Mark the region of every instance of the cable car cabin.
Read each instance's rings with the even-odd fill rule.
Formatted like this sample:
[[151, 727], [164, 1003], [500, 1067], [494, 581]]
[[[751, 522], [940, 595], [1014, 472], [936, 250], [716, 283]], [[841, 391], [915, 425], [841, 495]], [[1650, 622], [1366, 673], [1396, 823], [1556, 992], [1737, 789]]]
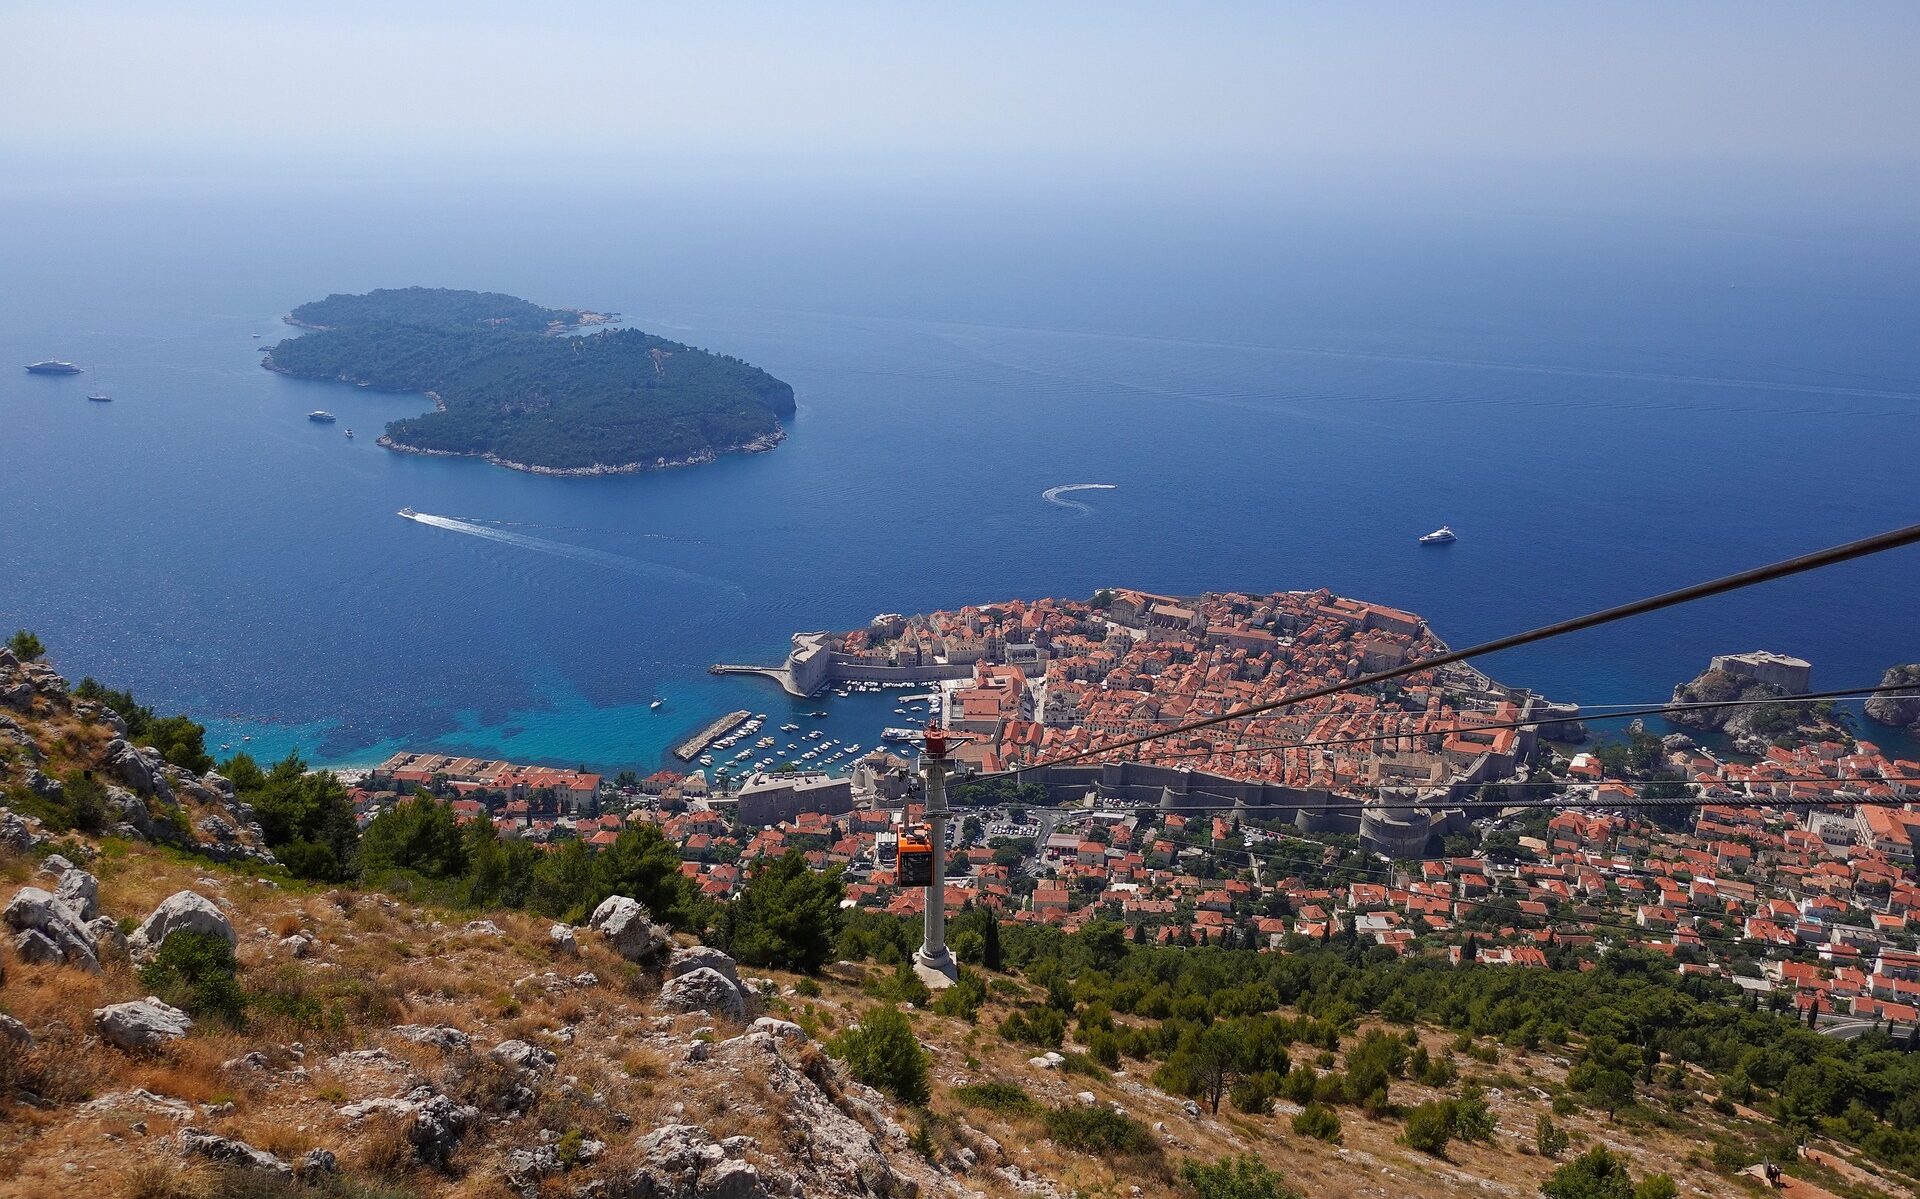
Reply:
[[933, 848], [929, 839], [911, 834], [902, 834], [898, 842], [897, 865], [898, 885], [902, 887], [928, 887], [932, 885], [933, 871]]

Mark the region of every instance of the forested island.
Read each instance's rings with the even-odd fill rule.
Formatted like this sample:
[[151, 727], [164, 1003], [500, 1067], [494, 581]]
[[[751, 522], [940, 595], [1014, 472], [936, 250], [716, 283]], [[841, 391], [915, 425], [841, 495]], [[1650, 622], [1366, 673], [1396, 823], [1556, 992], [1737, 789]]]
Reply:
[[298, 307], [284, 319], [308, 332], [272, 346], [261, 358], [265, 368], [300, 378], [346, 382], [375, 389], [421, 392], [434, 401], [435, 411], [389, 423], [379, 444], [404, 452], [480, 457], [515, 469], [562, 474], [620, 473], [710, 461], [721, 453], [769, 450], [785, 436], [779, 419], [796, 410], [791, 386], [737, 358], [712, 353], [631, 329], [604, 328], [615, 316], [582, 310], [545, 308], [505, 294], [415, 287], [327, 297]]

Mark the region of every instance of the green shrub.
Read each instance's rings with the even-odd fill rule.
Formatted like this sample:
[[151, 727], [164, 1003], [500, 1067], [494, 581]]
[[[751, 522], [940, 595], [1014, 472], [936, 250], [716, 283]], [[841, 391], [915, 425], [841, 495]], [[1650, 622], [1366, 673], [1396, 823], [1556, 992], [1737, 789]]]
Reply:
[[1297, 1193], [1285, 1186], [1280, 1175], [1268, 1167], [1255, 1156], [1250, 1154], [1205, 1164], [1191, 1159], [1181, 1164], [1180, 1176], [1200, 1199], [1298, 1199]]
[[33, 633], [23, 628], [18, 630], [7, 642], [7, 646], [21, 662], [35, 661], [45, 654], [45, 644]]
[[153, 960], [139, 970], [141, 982], [152, 994], [186, 1010], [196, 1018], [213, 1019], [237, 1026], [244, 1019], [246, 996], [237, 979], [237, 965], [232, 948], [223, 937], [207, 933], [176, 932], [166, 938]]
[[922, 1105], [929, 1097], [929, 1057], [920, 1045], [906, 1016], [893, 1008], [882, 1006], [869, 1011], [859, 1026], [846, 1030], [830, 1046], [835, 1054], [846, 1061], [852, 1074], [860, 1081], [889, 1092], [902, 1102]]
[[1078, 1104], [1052, 1109], [1044, 1116], [1048, 1135], [1063, 1148], [1095, 1155], [1120, 1154], [1142, 1154], [1156, 1151], [1158, 1146], [1149, 1130], [1137, 1120], [1102, 1106]]
[[1058, 1008], [1043, 1007], [1035, 1009], [1013, 1012], [1003, 1019], [998, 1030], [1001, 1036], [1007, 1040], [1056, 1049], [1063, 1043], [1066, 1029], [1066, 1017]]
[[1559, 1158], [1569, 1146], [1570, 1140], [1567, 1133], [1552, 1121], [1549, 1116], [1543, 1114], [1538, 1117], [1536, 1124], [1536, 1148], [1540, 1155], [1551, 1160]]
[[974, 969], [962, 966], [955, 983], [935, 996], [930, 1009], [941, 1015], [961, 1019], [971, 1024], [976, 1020], [979, 1010], [986, 998], [986, 987], [984, 981]]
[[1292, 1120], [1292, 1129], [1296, 1134], [1309, 1137], [1333, 1144], [1338, 1144], [1342, 1138], [1341, 1121], [1332, 1108], [1317, 1102], [1311, 1102]]
[[958, 1102], [1004, 1115], [1027, 1115], [1037, 1113], [1041, 1107], [1020, 1085], [999, 1081], [990, 1081], [955, 1087], [948, 1093]]
[[1443, 1101], [1423, 1103], [1414, 1108], [1408, 1117], [1402, 1139], [1408, 1146], [1432, 1156], [1444, 1158], [1447, 1146], [1453, 1134], [1450, 1104]]

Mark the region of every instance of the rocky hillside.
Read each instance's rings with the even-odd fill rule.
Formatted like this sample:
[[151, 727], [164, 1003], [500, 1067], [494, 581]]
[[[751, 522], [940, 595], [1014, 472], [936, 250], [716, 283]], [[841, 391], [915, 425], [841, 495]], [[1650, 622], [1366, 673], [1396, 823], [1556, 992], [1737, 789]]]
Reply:
[[[1200, 1199], [1430, 1195], [1533, 1196], [1552, 1173], [1586, 1162], [1627, 1162], [1635, 1179], [1663, 1170], [1685, 1196], [1729, 1194], [1732, 1148], [1779, 1143], [1759, 1111], [1680, 1101], [1705, 1079], [1682, 1065], [1616, 1117], [1572, 1100], [1570, 1049], [1355, 1017], [1327, 1036], [1303, 1026], [1293, 1071], [1323, 1103], [1264, 1096], [1250, 1105], [1170, 1094], [1151, 1065], [1129, 1056], [1101, 1065], [1090, 1009], [1052, 1051], [1027, 1040], [1069, 981], [982, 970], [970, 1007], [901, 996], [888, 966], [838, 961], [817, 975], [745, 971], [726, 955], [655, 923], [639, 902], [616, 894], [576, 927], [514, 912], [448, 909], [297, 879], [260, 849], [258, 831], [218, 778], [165, 765], [117, 735], [114, 714], [74, 698], [52, 670], [7, 658], [0, 684], [7, 706], [0, 785], [18, 809], [0, 815], [0, 1196], [180, 1199], [544, 1196], [591, 1199], [1141, 1195]], [[1832, 1144], [1828, 1164], [1795, 1167], [1850, 1195], [1901, 1194], [1904, 1181], [1864, 1169], [1859, 1155]], [[1152, 1021], [1110, 1013], [1106, 1028], [1151, 1033]]]

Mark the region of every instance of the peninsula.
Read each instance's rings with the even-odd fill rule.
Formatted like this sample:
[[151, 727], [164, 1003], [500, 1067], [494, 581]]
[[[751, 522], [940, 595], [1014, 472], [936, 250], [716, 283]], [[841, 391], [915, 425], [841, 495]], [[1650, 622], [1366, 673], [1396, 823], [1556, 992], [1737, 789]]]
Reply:
[[421, 392], [433, 401], [435, 411], [390, 422], [378, 443], [395, 451], [480, 458], [515, 470], [569, 475], [622, 473], [709, 462], [722, 453], [769, 450], [785, 436], [780, 420], [796, 410], [791, 386], [738, 358], [708, 352], [632, 329], [607, 327], [617, 316], [583, 310], [545, 308], [505, 294], [415, 287], [330, 297], [298, 307], [284, 319], [308, 332], [272, 346], [261, 358], [265, 368], [299, 378], [343, 382], [380, 390]]

